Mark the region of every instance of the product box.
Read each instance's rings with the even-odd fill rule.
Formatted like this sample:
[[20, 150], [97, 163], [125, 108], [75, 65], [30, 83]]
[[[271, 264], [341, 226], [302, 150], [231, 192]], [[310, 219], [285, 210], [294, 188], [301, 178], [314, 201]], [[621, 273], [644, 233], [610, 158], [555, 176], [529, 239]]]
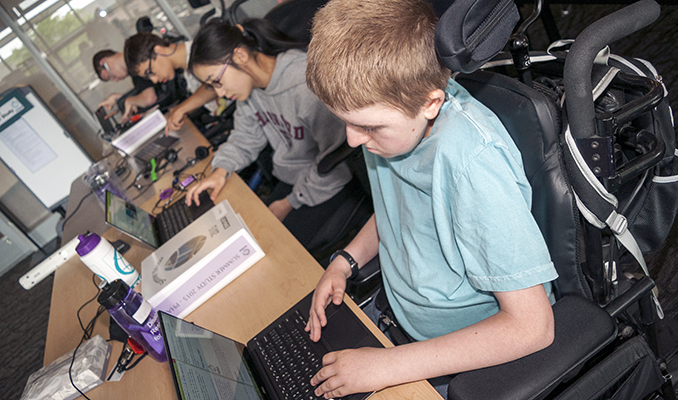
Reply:
[[225, 200], [215, 206], [143, 260], [141, 265], [142, 279], [142, 296], [158, 311], [164, 311], [177, 317], [183, 318], [252, 266], [265, 255], [240, 216], [234, 212], [228, 201]]
[[81, 395], [71, 383], [69, 376], [70, 367], [74, 385], [83, 393], [85, 393], [104, 382], [111, 351], [111, 345], [104, 340], [101, 336], [97, 335], [84, 343], [77, 350], [75, 360], [73, 360], [74, 350], [62, 356], [50, 364], [31, 374], [27, 381], [21, 400], [69, 400], [77, 398]]

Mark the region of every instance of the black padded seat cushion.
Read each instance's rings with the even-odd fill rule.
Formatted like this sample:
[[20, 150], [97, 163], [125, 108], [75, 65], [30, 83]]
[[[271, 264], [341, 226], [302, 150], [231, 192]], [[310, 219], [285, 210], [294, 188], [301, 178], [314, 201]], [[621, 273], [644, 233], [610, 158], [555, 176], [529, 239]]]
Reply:
[[525, 357], [498, 366], [471, 371], [456, 375], [451, 381], [448, 391], [448, 399], [534, 399], [541, 398], [576, 371], [584, 362], [614, 340], [618, 329], [611, 316], [602, 308], [590, 301], [579, 296], [566, 296], [554, 304], [555, 336], [554, 342], [547, 348]]

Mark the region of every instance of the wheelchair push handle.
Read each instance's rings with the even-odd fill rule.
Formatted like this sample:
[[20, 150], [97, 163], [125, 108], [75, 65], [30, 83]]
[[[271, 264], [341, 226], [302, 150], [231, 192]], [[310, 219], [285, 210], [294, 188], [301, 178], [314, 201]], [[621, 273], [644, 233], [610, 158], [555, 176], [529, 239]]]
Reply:
[[649, 25], [659, 17], [660, 7], [654, 0], [641, 0], [615, 12], [595, 22], [579, 34], [571, 48], [567, 57], [564, 68], [564, 83], [567, 96], [566, 105], [571, 131], [575, 139], [581, 139], [593, 136], [596, 132], [595, 127], [596, 122], [595, 111], [592, 95], [591, 73], [594, 60], [599, 51], [609, 44], [633, 33]]

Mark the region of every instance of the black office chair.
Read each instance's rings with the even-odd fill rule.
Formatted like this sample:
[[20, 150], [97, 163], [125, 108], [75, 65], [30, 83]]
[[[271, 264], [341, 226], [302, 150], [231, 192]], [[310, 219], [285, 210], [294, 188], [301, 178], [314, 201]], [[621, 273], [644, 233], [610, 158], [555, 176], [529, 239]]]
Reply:
[[[269, 10], [263, 18], [268, 20], [277, 28], [299, 42], [308, 44], [310, 41], [310, 31], [312, 23], [312, 19], [316, 11], [324, 5], [328, 0], [287, 0], [280, 3]], [[234, 25], [240, 22], [244, 15], [239, 7], [248, 0], [236, 0], [230, 6], [223, 16], [227, 17], [229, 22]]]
[[[582, 217], [577, 205], [592, 198], [582, 183], [569, 151], [564, 132], [568, 116], [571, 130], [580, 143], [591, 143], [590, 139], [604, 140], [594, 126], [595, 112], [590, 90], [590, 69], [571, 67], [572, 63], [588, 63], [602, 47], [599, 42], [617, 40], [652, 22], [658, 16], [658, 7], [653, 0], [644, 0], [614, 14], [580, 36], [576, 41], [589, 45], [571, 49], [568, 59], [575, 60], [565, 66], [566, 116], [545, 90], [538, 90], [506, 75], [483, 71], [457, 75], [455, 79], [499, 117], [521, 151], [526, 173], [533, 190], [533, 214], [544, 236], [559, 276], [555, 283], [556, 302], [553, 307], [555, 322], [555, 338], [553, 344], [541, 351], [506, 364], [458, 374], [450, 382], [448, 393], [450, 399], [675, 399], [674, 389], [659, 347], [655, 322], [656, 310], [652, 292], [654, 284], [649, 277], [625, 280], [621, 276], [614, 291], [604, 272], [605, 266], [620, 261], [615, 238], [607, 228], [599, 229]], [[436, 35], [436, 47], [442, 60], [453, 69], [472, 63], [480, 66], [488, 54], [473, 58], [462, 60], [457, 56], [458, 41], [465, 38], [454, 18], [465, 18], [464, 2], [455, 2], [440, 20]], [[655, 140], [648, 151], [652, 156], [641, 156], [630, 168], [634, 170], [626, 179], [653, 168], [665, 153], [656, 135]], [[649, 82], [648, 93], [617, 117], [634, 119], [658, 104], [653, 92], [658, 85]], [[615, 186], [612, 178], [604, 177], [599, 180], [609, 189]], [[667, 341], [675, 346], [675, 338]], [[628, 166], [617, 169], [623, 173]]]
[[[340, 146], [322, 159], [317, 167], [320, 174], [327, 173], [338, 164], [346, 162], [353, 175], [353, 180], [349, 183], [350, 195], [346, 202], [327, 219], [320, 234], [308, 245], [309, 250], [316, 260], [325, 268], [329, 265], [329, 257], [335, 251], [346, 246], [372, 215], [374, 211], [369, 180], [362, 150], [361, 148], [352, 148], [345, 142]], [[349, 296], [361, 307], [367, 304], [382, 286], [380, 264], [378, 255], [365, 265], [361, 266], [358, 276], [348, 281], [346, 291]]]

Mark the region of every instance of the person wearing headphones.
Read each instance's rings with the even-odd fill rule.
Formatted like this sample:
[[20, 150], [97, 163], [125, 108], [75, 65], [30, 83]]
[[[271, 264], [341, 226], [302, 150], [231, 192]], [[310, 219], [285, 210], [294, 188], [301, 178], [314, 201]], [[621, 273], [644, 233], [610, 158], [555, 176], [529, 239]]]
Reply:
[[[116, 82], [120, 81], [130, 76], [125, 63], [123, 53], [117, 52], [109, 49], [105, 49], [95, 54], [93, 58], [93, 66], [97, 75], [102, 81], [107, 82], [111, 81]], [[136, 76], [131, 76], [136, 94], [128, 97], [125, 99], [120, 122], [124, 123], [128, 121], [132, 115], [140, 109], [147, 108], [154, 105], [158, 99], [155, 86], [152, 82]], [[125, 94], [121, 93], [113, 93], [96, 107], [103, 107], [108, 111], [112, 110], [116, 103]]]

